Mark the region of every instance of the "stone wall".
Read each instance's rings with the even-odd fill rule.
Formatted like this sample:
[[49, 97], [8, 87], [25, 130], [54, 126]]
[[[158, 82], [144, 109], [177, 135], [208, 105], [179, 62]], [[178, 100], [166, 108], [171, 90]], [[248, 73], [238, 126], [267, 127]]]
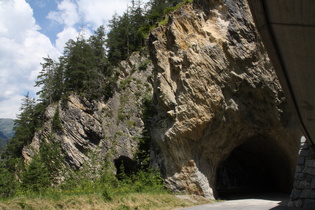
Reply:
[[310, 208], [315, 206], [315, 148], [311, 146], [310, 147], [303, 136], [301, 142], [301, 147], [299, 152], [299, 156], [296, 168], [295, 180], [294, 187], [291, 194], [291, 200], [289, 203], [289, 207], [297, 207]]

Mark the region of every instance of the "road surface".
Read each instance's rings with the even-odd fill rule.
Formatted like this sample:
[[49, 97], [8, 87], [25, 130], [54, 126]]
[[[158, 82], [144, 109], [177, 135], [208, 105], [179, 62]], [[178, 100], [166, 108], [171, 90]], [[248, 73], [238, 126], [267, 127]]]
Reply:
[[211, 204], [200, 205], [198, 206], [180, 209], [183, 210], [266, 210], [270, 209], [275, 210], [295, 210], [300, 209], [307, 210], [304, 208], [297, 208], [287, 207], [287, 206], [289, 199], [289, 195], [287, 194], [270, 194], [266, 195], [257, 195], [253, 196], [250, 198], [243, 196], [232, 198], [229, 200], [224, 201]]

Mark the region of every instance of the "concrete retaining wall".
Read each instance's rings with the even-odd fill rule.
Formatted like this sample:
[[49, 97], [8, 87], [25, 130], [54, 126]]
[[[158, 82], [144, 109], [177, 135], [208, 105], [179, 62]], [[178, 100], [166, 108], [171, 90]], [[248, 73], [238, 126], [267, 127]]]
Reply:
[[291, 199], [288, 206], [292, 207], [315, 208], [315, 146], [309, 146], [304, 137], [302, 137], [300, 150], [296, 168], [295, 180], [293, 188], [291, 195]]

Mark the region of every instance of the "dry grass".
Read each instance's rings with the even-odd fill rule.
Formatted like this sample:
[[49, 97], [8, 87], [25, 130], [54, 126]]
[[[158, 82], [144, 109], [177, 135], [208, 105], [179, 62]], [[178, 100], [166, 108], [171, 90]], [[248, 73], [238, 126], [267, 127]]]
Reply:
[[200, 204], [209, 203], [209, 201], [199, 197], [189, 197], [179, 198], [174, 195], [165, 193], [159, 194], [151, 193], [153, 194], [137, 193], [131, 193], [123, 195], [115, 195], [112, 201], [104, 201], [103, 197], [97, 194], [70, 196], [63, 196], [59, 198], [55, 197], [30, 198], [24, 197], [20, 197], [7, 200], [3, 201], [0, 201], [0, 209], [37, 209], [73, 209], [77, 210], [81, 209], [87, 210], [91, 209], [95, 210], [99, 209], [106, 210], [128, 210], [135, 209], [139, 210], [156, 209], [166, 210], [171, 209], [176, 209]]

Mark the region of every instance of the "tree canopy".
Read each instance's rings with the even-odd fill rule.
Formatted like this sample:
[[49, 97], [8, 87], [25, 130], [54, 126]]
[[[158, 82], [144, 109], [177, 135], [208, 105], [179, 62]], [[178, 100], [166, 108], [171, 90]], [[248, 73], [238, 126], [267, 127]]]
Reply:
[[116, 64], [120, 61], [125, 59], [134, 51], [138, 51], [145, 45], [145, 41], [151, 29], [155, 27], [158, 21], [160, 21], [167, 12], [169, 7], [173, 7], [183, 1], [179, 0], [151, 0], [145, 5], [139, 0], [132, 0], [131, 3], [132, 3], [123, 14], [121, 17], [115, 14], [109, 22], [110, 31], [108, 34], [107, 42], [108, 54], [108, 59], [112, 64]]
[[63, 54], [56, 62], [49, 57], [43, 58], [42, 70], [38, 76], [35, 86], [42, 87], [38, 94], [41, 102], [46, 105], [53, 103], [68, 95], [72, 92], [79, 94], [89, 99], [96, 99], [107, 98], [112, 95], [115, 81], [115, 74], [112, 70], [121, 61], [126, 59], [132, 52], [141, 50], [145, 45], [145, 40], [149, 32], [170, 8], [182, 1], [178, 0], [151, 0], [145, 5], [139, 0], [132, 0], [131, 4], [121, 16], [115, 14], [109, 22], [110, 31], [106, 35], [104, 26], [101, 26], [93, 32], [95, 33], [87, 39], [81, 34], [74, 40], [70, 39], [66, 44]]

